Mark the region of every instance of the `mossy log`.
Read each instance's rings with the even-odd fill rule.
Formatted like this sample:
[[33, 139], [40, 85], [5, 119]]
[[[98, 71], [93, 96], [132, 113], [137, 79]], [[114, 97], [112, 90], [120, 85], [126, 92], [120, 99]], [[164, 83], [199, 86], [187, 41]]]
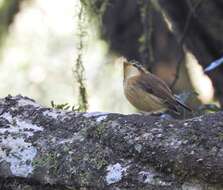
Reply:
[[81, 113], [54, 109], [41, 106], [33, 100], [22, 96], [9, 96], [0, 100], [0, 188], [5, 190], [40, 189], [100, 189], [117, 190], [127, 189], [182, 190], [191, 189], [214, 190], [223, 188], [223, 112], [209, 114], [185, 120], [165, 119], [158, 116], [148, 116], [136, 114], [128, 115], [109, 113]]

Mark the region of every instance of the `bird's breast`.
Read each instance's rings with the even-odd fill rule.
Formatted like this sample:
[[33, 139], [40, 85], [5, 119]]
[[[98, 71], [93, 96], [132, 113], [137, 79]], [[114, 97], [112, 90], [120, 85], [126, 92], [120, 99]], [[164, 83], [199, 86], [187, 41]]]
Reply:
[[156, 111], [164, 109], [166, 107], [163, 101], [159, 98], [150, 93], [149, 93], [144, 90], [138, 85], [134, 83], [128, 81], [124, 81], [124, 92], [126, 97], [131, 104], [138, 109], [142, 111], [148, 111], [146, 112], [152, 111]]

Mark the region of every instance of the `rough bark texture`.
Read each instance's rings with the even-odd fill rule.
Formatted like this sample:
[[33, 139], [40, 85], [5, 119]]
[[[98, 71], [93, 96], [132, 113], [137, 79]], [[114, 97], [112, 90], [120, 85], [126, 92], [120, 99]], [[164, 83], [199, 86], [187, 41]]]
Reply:
[[81, 113], [45, 108], [28, 98], [20, 96], [13, 97], [9, 96], [0, 100], [0, 189], [8, 190], [37, 189], [108, 189], [115, 190], [120, 189], [189, 190], [214, 190], [223, 188], [223, 112], [205, 115], [186, 120], [172, 120], [162, 119], [158, 116], [126, 115], [107, 113]]

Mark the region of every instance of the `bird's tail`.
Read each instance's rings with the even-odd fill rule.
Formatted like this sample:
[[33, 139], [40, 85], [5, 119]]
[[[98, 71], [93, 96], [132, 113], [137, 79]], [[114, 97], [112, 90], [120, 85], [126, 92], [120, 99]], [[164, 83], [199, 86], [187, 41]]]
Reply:
[[191, 108], [187, 105], [186, 105], [180, 101], [176, 99], [176, 102], [181, 106], [187, 110], [191, 112], [193, 111], [192, 108]]

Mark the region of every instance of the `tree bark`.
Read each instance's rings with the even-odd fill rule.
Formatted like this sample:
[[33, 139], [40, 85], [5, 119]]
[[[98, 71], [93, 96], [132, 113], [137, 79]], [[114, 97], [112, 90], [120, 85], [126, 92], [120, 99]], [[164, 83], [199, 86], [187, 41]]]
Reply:
[[222, 120], [223, 112], [205, 115], [185, 120], [163, 119], [157, 116], [145, 116], [136, 114], [128, 115], [109, 113], [81, 113], [54, 109], [41, 106], [31, 99], [20, 96], [9, 96], [0, 100], [0, 188], [5, 190], [14, 189], [126, 189], [182, 190], [191, 189], [223, 189], [223, 124]]

